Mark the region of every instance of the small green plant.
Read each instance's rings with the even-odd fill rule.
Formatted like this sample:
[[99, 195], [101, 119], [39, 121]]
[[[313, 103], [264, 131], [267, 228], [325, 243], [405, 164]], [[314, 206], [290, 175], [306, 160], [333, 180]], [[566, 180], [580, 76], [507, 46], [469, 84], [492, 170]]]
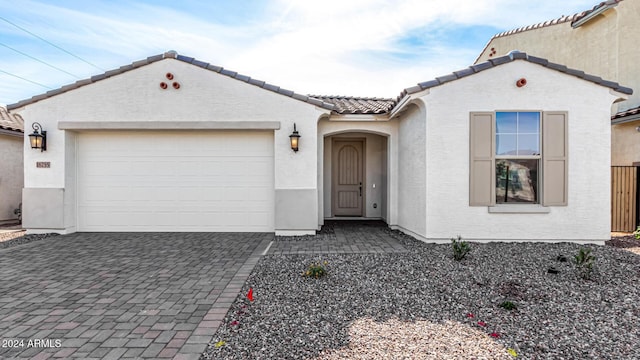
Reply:
[[580, 248], [578, 254], [575, 256], [574, 261], [577, 269], [580, 275], [584, 279], [589, 279], [591, 275], [593, 268], [594, 263], [596, 259], [595, 256], [591, 255], [591, 249], [585, 248]]
[[303, 276], [308, 277], [319, 278], [326, 275], [327, 271], [325, 267], [329, 264], [328, 263], [327, 260], [323, 262], [316, 262], [309, 265], [307, 269], [303, 274]]
[[499, 306], [507, 310], [513, 310], [517, 309], [517, 308], [516, 304], [510, 301], [503, 301]]
[[469, 244], [467, 242], [463, 241], [462, 242], [462, 238], [459, 234], [456, 238], [451, 238], [453, 254], [455, 260], [457, 261], [461, 261], [467, 254], [471, 249]]
[[638, 226], [636, 230], [636, 231], [633, 232], [633, 234], [635, 238], [636, 239], [640, 240], [640, 226]]

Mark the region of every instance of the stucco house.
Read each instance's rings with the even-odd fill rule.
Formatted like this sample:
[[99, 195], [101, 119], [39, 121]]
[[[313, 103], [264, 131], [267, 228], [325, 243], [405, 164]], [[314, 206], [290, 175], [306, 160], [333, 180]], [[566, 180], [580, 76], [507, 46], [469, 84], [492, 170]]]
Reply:
[[[503, 55], [515, 49], [539, 56], [558, 63], [574, 68], [614, 81], [619, 82], [636, 89], [640, 87], [640, 67], [637, 63], [640, 58], [640, 48], [637, 43], [640, 32], [640, 2], [636, 0], [606, 0], [583, 12], [497, 34], [491, 39], [477, 58], [476, 63], [484, 62], [494, 57]], [[625, 166], [640, 165], [640, 134], [636, 129], [640, 124], [640, 93], [636, 92], [626, 100], [614, 104], [612, 108], [612, 166]]]
[[406, 89], [395, 99], [306, 96], [173, 52], [167, 52], [8, 106], [11, 111], [22, 115], [30, 127], [36, 121], [47, 133], [46, 151], [31, 148], [25, 140], [24, 226], [31, 232], [120, 231], [229, 231], [274, 232], [279, 235], [314, 234], [328, 218], [382, 219], [391, 227], [427, 241], [445, 241], [457, 234], [474, 241], [512, 240], [577, 241], [601, 243], [609, 238], [610, 109], [613, 102], [628, 98], [632, 89], [518, 51]]
[[15, 222], [18, 218], [18, 214], [14, 211], [19, 208], [21, 201], [21, 194], [24, 182], [23, 157], [23, 146], [24, 124], [22, 117], [18, 114], [10, 114], [5, 107], [0, 106], [0, 224], [8, 222]]

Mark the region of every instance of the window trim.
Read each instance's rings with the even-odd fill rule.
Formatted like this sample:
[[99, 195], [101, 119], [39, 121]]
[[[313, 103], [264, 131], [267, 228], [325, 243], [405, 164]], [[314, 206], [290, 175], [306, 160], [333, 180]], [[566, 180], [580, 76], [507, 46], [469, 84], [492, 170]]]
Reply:
[[[541, 135], [540, 140], [542, 142], [539, 185], [541, 193], [539, 204], [534, 204], [542, 207], [559, 206], [568, 206], [569, 190], [569, 113], [566, 109], [559, 111], [542, 111]], [[495, 116], [496, 112], [507, 111], [533, 112], [539, 110], [497, 110], [493, 111], [469, 111], [469, 138], [469, 182], [468, 186], [469, 206], [483, 206], [496, 207], [495, 195], [496, 189], [495, 180], [495, 129], [496, 123]], [[517, 204], [522, 207], [533, 204]]]
[[[499, 203], [497, 200], [497, 183], [493, 183], [496, 187], [495, 192], [496, 199], [492, 202], [496, 205], [513, 205], [517, 206], [536, 205], [542, 205], [543, 194], [542, 183], [544, 169], [543, 168], [543, 116], [544, 112], [540, 110], [496, 110], [494, 113], [494, 120], [495, 124], [494, 129], [494, 153], [495, 165], [497, 165], [498, 160], [538, 160], [538, 167], [536, 197], [537, 202], [527, 202], [523, 203], [511, 202], [503, 202]], [[536, 134], [538, 137], [538, 155], [501, 155], [497, 154], [498, 150], [498, 134], [514, 134], [517, 138], [520, 134], [516, 129], [516, 133], [498, 133], [498, 113], [538, 113], [538, 131]], [[516, 151], [520, 150], [516, 146]], [[525, 134], [533, 134], [531, 133], [522, 133]]]

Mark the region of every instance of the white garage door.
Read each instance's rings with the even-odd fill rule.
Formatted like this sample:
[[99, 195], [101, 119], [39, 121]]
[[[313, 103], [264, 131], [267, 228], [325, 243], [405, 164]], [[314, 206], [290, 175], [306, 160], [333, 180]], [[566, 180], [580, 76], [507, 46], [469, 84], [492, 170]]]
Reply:
[[100, 131], [81, 133], [78, 138], [78, 231], [189, 231], [274, 232], [273, 131]]

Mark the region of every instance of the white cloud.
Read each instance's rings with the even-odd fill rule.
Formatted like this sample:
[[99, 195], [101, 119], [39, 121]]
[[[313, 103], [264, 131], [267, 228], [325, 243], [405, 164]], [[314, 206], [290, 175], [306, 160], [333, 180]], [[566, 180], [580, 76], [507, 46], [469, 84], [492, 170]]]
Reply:
[[[451, 0], [447, 1], [423, 0], [331, 0], [317, 1], [273, 0], [259, 7], [255, 4], [242, 2], [206, 3], [206, 10], [191, 14], [187, 9], [192, 2], [177, 2], [174, 8], [133, 1], [123, 5], [117, 2], [93, 2], [91, 6], [83, 9], [60, 2], [22, 1], [20, 7], [0, 3], [0, 11], [5, 17], [104, 68], [111, 69], [170, 49], [302, 93], [395, 97], [403, 88], [470, 65], [490, 37], [474, 45], [444, 40], [441, 35], [467, 27], [478, 26], [494, 28], [496, 32], [531, 24], [587, 9], [594, 5], [591, 0], [567, 0], [563, 2], [548, 0]], [[1, 22], [0, 33], [7, 40], [21, 35], [20, 44], [28, 46], [33, 56], [46, 59], [54, 65], [86, 77], [99, 71]], [[23, 56], [2, 53], [0, 68], [54, 87], [76, 80], [53, 72], [49, 68], [35, 65]], [[1, 73], [0, 102], [13, 102], [42, 92], [43, 88], [24, 82], [11, 80], [10, 87]]]

